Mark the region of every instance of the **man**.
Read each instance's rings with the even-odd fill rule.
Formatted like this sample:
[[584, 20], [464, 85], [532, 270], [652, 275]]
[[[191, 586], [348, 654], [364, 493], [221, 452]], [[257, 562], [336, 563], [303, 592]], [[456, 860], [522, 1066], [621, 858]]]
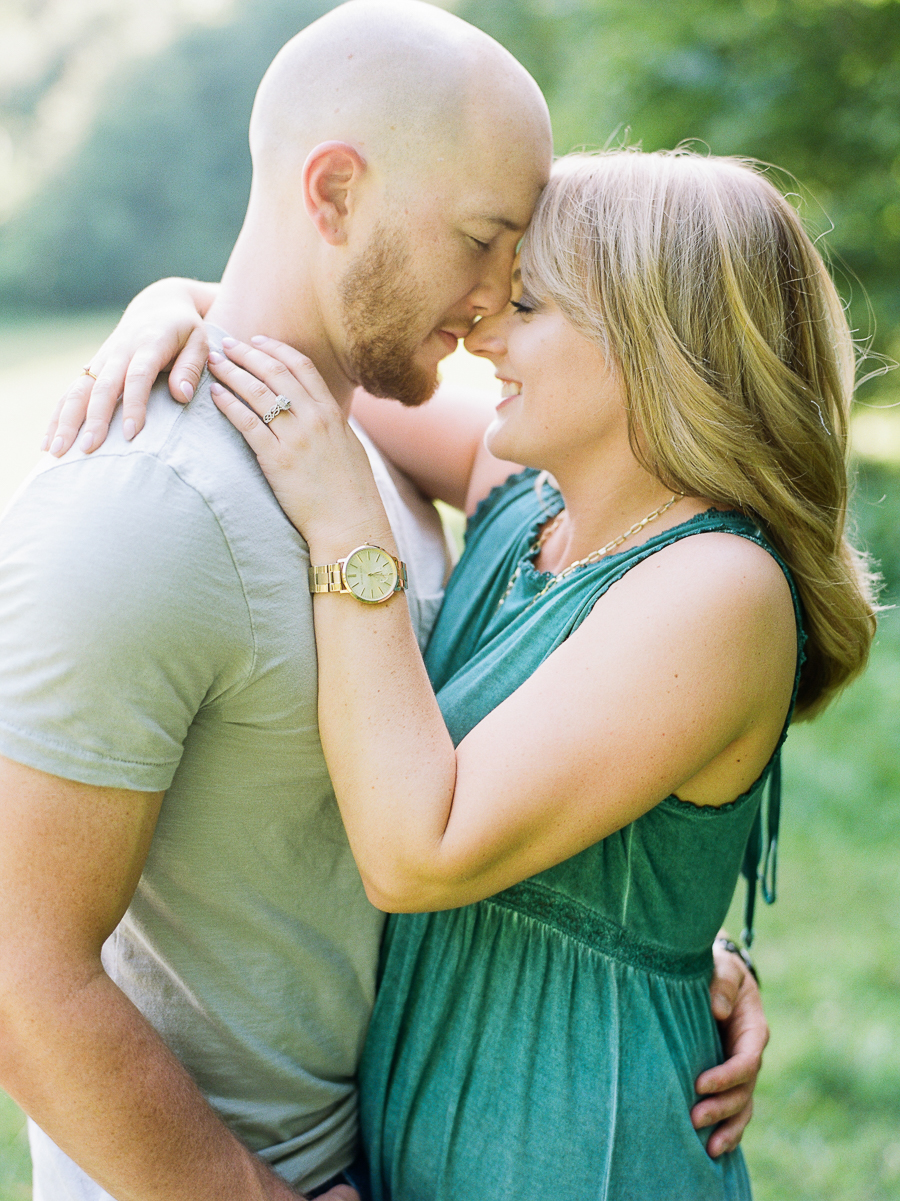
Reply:
[[[356, 1135], [354, 1073], [372, 999], [380, 917], [367, 904], [341, 828], [317, 736], [314, 650], [309, 596], [296, 585], [309, 563], [305, 545], [283, 516], [240, 438], [217, 413], [203, 384], [186, 411], [156, 388], [146, 426], [133, 441], [115, 433], [90, 459], [76, 451], [40, 469], [14, 502], [0, 527], [0, 868], [0, 1082], [30, 1115], [37, 1201], [284, 1199], [328, 1185], [353, 1158]], [[230, 335], [272, 334], [310, 354], [338, 400], [348, 407], [355, 384], [415, 405], [433, 390], [437, 364], [478, 316], [505, 304], [514, 250], [549, 171], [551, 144], [546, 105], [528, 74], [493, 40], [430, 5], [353, 0], [298, 35], [277, 57], [260, 88], [250, 127], [254, 174], [247, 216], [208, 319]], [[410, 563], [412, 600], [425, 629], [444, 571], [436, 530], [373, 450], [391, 517]]]

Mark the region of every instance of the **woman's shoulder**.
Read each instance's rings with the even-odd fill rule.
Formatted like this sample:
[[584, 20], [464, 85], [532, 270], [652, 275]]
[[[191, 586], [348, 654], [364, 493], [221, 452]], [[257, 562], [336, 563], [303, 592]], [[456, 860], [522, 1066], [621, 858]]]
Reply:
[[507, 477], [504, 481], [494, 486], [486, 496], [481, 499], [466, 525], [466, 543], [484, 527], [507, 515], [513, 516], [515, 520], [527, 520], [533, 515], [536, 520], [552, 514], [561, 504], [557, 492], [550, 490], [552, 494], [545, 499], [541, 478], [543, 474], [532, 468], [525, 468]]
[[649, 553], [628, 572], [637, 587], [656, 587], [665, 582], [679, 585], [679, 593], [687, 592], [695, 597], [706, 596], [713, 602], [725, 603], [732, 598], [744, 609], [748, 606], [788, 603], [788, 610], [794, 609], [795, 587], [788, 568], [763, 530], [750, 519], [738, 513], [709, 510], [653, 540], [657, 545], [645, 544]]
[[784, 563], [763, 532], [752, 521], [737, 514], [718, 514], [711, 510], [670, 531], [631, 563], [611, 584], [606, 605], [597, 607], [584, 624], [606, 627], [613, 611], [619, 612], [623, 621], [651, 620], [666, 626], [672, 639], [688, 638], [701, 654], [702, 645], [715, 644], [732, 658], [768, 653], [789, 661], [803, 645], [802, 613], [794, 584]]

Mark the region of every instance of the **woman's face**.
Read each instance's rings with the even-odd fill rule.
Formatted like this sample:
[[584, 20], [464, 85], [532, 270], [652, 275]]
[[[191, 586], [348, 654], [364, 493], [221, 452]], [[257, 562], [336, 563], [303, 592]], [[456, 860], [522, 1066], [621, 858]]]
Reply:
[[578, 331], [553, 302], [536, 304], [523, 294], [516, 270], [513, 279], [513, 300], [501, 314], [479, 320], [464, 342], [468, 351], [491, 360], [503, 385], [503, 396], [485, 438], [488, 449], [498, 458], [551, 471], [554, 475], [580, 464], [587, 465], [615, 439], [629, 440], [621, 375], [600, 348]]

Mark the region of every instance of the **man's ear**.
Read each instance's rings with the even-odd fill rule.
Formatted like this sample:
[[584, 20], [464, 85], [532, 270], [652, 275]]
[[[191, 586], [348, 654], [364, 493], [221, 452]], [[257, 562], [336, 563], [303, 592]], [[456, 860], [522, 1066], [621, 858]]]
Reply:
[[347, 219], [350, 214], [351, 193], [359, 184], [367, 169], [366, 163], [358, 151], [349, 143], [338, 141], [327, 141], [319, 144], [310, 152], [304, 164], [302, 176], [303, 197], [306, 211], [321, 236], [332, 245], [341, 245], [347, 239]]

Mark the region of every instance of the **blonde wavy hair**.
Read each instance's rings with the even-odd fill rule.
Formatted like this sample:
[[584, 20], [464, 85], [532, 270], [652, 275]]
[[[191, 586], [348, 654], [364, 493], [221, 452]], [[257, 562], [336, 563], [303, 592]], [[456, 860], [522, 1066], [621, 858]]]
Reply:
[[823, 260], [792, 206], [752, 162], [701, 155], [685, 150], [651, 153], [621, 150], [568, 156], [558, 162], [521, 248], [522, 287], [528, 299], [554, 301], [577, 329], [603, 348], [623, 373], [633, 447], [641, 463], [669, 488], [742, 511], [760, 524], [790, 570], [800, 595], [808, 641], [797, 701], [796, 717], [812, 717], [864, 668], [875, 627], [872, 580], [863, 558], [846, 539], [848, 423], [855, 371], [854, 345], [841, 302]]

